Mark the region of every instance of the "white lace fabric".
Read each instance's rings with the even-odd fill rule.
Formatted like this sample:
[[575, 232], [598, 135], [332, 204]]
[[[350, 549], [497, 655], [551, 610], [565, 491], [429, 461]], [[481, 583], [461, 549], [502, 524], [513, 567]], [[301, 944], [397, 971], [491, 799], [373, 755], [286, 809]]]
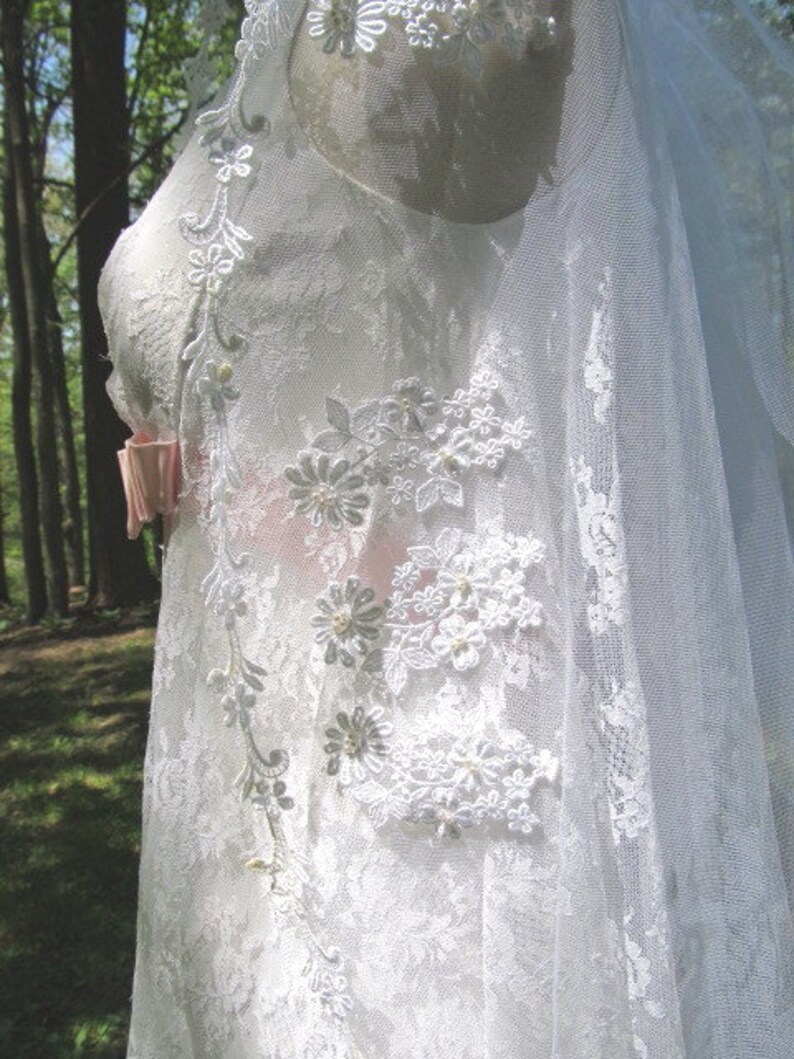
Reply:
[[[145, 774], [137, 952], [128, 1059], [789, 1059], [794, 1045], [794, 717], [794, 566], [778, 457], [794, 436], [789, 287], [788, 191], [772, 178], [763, 115], [743, 138], [737, 109], [714, 112], [699, 155], [681, 138], [712, 88], [708, 69], [741, 94], [718, 31], [725, 17], [765, 56], [764, 89], [792, 82], [792, 63], [737, 5], [589, 0], [565, 10], [577, 44], [562, 106], [557, 158], [524, 207], [490, 224], [465, 223], [421, 212], [333, 168], [301, 128], [287, 91], [286, 61], [301, 3], [248, 0], [234, 74], [142, 216], [116, 245], [99, 289], [115, 367], [107, 391], [130, 428], [180, 443], [182, 492], [164, 563]], [[689, 71], [662, 100], [658, 73], [675, 78], [668, 56], [709, 42], [714, 66]], [[739, 196], [726, 129], [736, 138], [756, 193]]]

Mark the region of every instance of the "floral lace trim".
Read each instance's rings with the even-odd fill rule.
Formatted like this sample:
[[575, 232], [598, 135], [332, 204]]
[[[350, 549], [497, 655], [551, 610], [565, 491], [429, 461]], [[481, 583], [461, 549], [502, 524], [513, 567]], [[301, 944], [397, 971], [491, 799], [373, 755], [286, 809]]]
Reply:
[[547, 789], [556, 793], [560, 774], [559, 758], [548, 749], [538, 749], [519, 732], [498, 732], [470, 718], [462, 709], [463, 690], [447, 682], [437, 697], [437, 704], [426, 720], [417, 722], [408, 736], [391, 745], [388, 738], [393, 729], [379, 704], [366, 709], [359, 703], [351, 713], [338, 712], [336, 727], [326, 728], [329, 773], [366, 808], [378, 829], [390, 822], [430, 825], [436, 838], [460, 838], [466, 828], [501, 829], [514, 838], [536, 838], [541, 831], [541, 819], [534, 810], [541, 791]]
[[[268, 852], [247, 859], [245, 867], [268, 876], [274, 905], [307, 946], [308, 958], [305, 970], [307, 984], [322, 1013], [338, 1030], [353, 1002], [347, 990], [344, 961], [338, 949], [323, 944], [311, 925], [306, 894], [308, 871], [302, 855], [288, 846], [282, 815], [295, 807], [286, 782], [291, 755], [281, 747], [262, 752], [255, 739], [252, 723], [266, 671], [245, 653], [237, 622], [248, 612], [245, 592], [251, 554], [234, 550], [229, 527], [229, 511], [240, 485], [240, 475], [230, 432], [229, 411], [241, 394], [233, 384], [234, 362], [247, 352], [243, 338], [222, 333], [217, 300], [245, 256], [253, 237], [230, 217], [230, 193], [235, 184], [248, 179], [253, 171], [254, 151], [250, 138], [269, 136], [270, 124], [263, 114], [246, 115], [243, 96], [252, 63], [273, 43], [285, 24], [277, 6], [246, 0], [247, 14], [236, 50], [238, 65], [225, 103], [200, 115], [196, 122], [201, 132], [199, 143], [209, 148], [209, 163], [215, 167], [216, 184], [213, 202], [206, 217], [189, 212], [180, 219], [180, 231], [190, 244], [188, 280], [196, 292], [182, 358], [188, 366], [181, 383], [209, 405], [214, 433], [207, 439], [210, 451], [211, 499], [209, 521], [214, 530], [214, 564], [202, 583], [205, 605], [220, 618], [227, 633], [229, 653], [225, 667], [214, 667], [206, 677], [207, 686], [219, 695], [225, 723], [239, 729], [246, 755], [235, 785], [263, 818], [268, 839]], [[340, 1041], [345, 1057], [352, 1057], [355, 1051]]]
[[439, 398], [433, 389], [413, 377], [395, 382], [389, 395], [368, 401], [351, 410], [338, 398], [326, 397], [326, 411], [329, 428], [316, 434], [309, 449], [298, 455], [298, 464], [283, 471], [291, 486], [289, 495], [297, 501], [295, 511], [308, 516], [314, 526], [325, 524], [336, 530], [362, 524], [374, 493], [382, 486], [393, 507], [411, 504], [419, 514], [439, 505], [463, 507], [465, 476], [470, 469], [483, 468], [497, 472], [510, 452], [521, 450], [533, 435], [523, 416], [508, 420], [498, 409], [498, 381], [491, 371], [483, 369], [475, 373], [467, 387], [456, 390], [452, 397]]
[[395, 694], [403, 689], [409, 672], [440, 668], [465, 673], [475, 668], [491, 647], [491, 638], [508, 632], [525, 633], [543, 626], [545, 618], [542, 604], [529, 592], [528, 579], [533, 568], [544, 562], [545, 544], [535, 536], [495, 535], [482, 538], [450, 528], [441, 531], [435, 544], [408, 547], [408, 560], [394, 570], [391, 595], [384, 625], [390, 638], [384, 653], [386, 682]]
[[[638, 1058], [650, 1054], [645, 1041], [648, 1019], [664, 1021], [669, 1004], [676, 1004], [675, 970], [671, 965], [669, 929], [660, 892], [663, 882], [663, 867], [655, 829], [645, 697], [639, 681], [631, 633], [619, 470], [616, 457], [614, 311], [612, 272], [605, 266], [598, 286], [599, 298], [593, 310], [590, 333], [583, 364], [581, 415], [576, 427], [584, 451], [569, 463], [578, 520], [580, 549], [585, 572], [587, 626], [594, 635], [594, 720], [600, 743], [609, 815], [619, 874], [636, 898], [636, 907], [625, 912], [622, 924], [612, 924], [622, 944], [633, 1023], [635, 1052]], [[678, 1024], [671, 1021], [664, 1054], [681, 1059], [684, 1049]]]
[[[318, 612], [311, 621], [325, 663], [382, 676], [387, 689], [396, 696], [404, 689], [410, 673], [435, 670], [447, 675], [442, 700], [456, 693], [449, 678], [466, 679], [487, 655], [545, 626], [543, 603], [531, 593], [532, 572], [545, 564], [546, 544], [535, 535], [494, 532], [469, 533], [447, 526], [430, 543], [407, 546], [407, 560], [391, 570], [391, 594], [380, 603], [356, 575], [330, 585], [317, 602]], [[284, 471], [297, 514], [334, 531], [361, 525], [374, 493], [381, 489], [392, 506], [410, 503], [420, 513], [437, 504], [464, 506], [467, 474], [498, 469], [510, 450], [520, 450], [533, 435], [522, 417], [508, 419], [493, 372], [480, 370], [450, 398], [441, 398], [417, 377], [396, 381], [389, 395], [365, 402], [351, 411], [338, 397], [325, 399], [329, 428], [314, 436], [313, 446]], [[358, 701], [351, 711], [338, 710], [335, 725], [326, 729], [329, 774], [339, 775], [342, 786], [377, 772], [380, 780], [354, 783], [354, 797], [368, 809], [376, 827], [389, 821], [434, 822], [437, 837], [459, 837], [463, 828], [475, 825], [503, 826], [513, 835], [534, 835], [540, 822], [532, 806], [535, 791], [545, 783], [556, 787], [560, 763], [549, 750], [538, 750], [517, 733], [510, 737], [481, 727], [463, 745], [463, 717], [445, 728], [417, 729], [411, 738], [390, 746], [393, 726], [379, 701], [367, 709]], [[332, 461], [329, 453], [355, 450]], [[473, 770], [461, 789], [466, 766]]]
[[338, 50], [343, 57], [350, 57], [358, 51], [372, 52], [393, 21], [411, 47], [430, 50], [437, 65], [458, 65], [476, 79], [481, 77], [483, 66], [482, 46], [491, 42], [517, 59], [527, 47], [541, 51], [556, 44], [561, 36], [560, 22], [556, 16], [544, 13], [549, 5], [537, 0], [388, 0], [311, 0], [307, 18], [310, 36], [321, 39], [323, 52], [331, 54]]

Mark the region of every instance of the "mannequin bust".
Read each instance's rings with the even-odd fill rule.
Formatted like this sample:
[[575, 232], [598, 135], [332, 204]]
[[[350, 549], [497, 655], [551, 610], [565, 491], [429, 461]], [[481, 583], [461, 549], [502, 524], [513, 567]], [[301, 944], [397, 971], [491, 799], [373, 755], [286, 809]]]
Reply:
[[[503, 38], [462, 40], [476, 60], [478, 77], [463, 63], [439, 63], [436, 49], [413, 46], [398, 22], [369, 21], [380, 29], [369, 51], [347, 39], [348, 53], [332, 32], [330, 0], [322, 0], [326, 15], [311, 14], [318, 0], [309, 0], [296, 25], [288, 54], [287, 83], [296, 120], [315, 148], [331, 165], [359, 183], [420, 212], [440, 215], [455, 222], [484, 223], [501, 219], [523, 208], [544, 176], [550, 180], [559, 137], [566, 80], [571, 70], [573, 41], [566, 29], [565, 0], [541, 0], [554, 13], [555, 39], [549, 46], [538, 47], [529, 39], [507, 48]], [[456, 29], [447, 13], [436, 17], [446, 33]], [[503, 18], [502, 0], [491, 0], [490, 6]], [[473, 10], [478, 0], [472, 0], [465, 10]]]

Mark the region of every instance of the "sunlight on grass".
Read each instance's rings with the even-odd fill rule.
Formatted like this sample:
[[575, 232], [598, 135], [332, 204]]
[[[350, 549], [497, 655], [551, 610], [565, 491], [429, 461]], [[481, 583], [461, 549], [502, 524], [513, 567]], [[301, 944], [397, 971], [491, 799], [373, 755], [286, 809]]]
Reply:
[[151, 687], [154, 626], [123, 629], [118, 622], [81, 632], [80, 625], [32, 634], [17, 647], [12, 637], [0, 641], [2, 692], [0, 703], [0, 1005], [0, 1055], [23, 1059], [121, 1059], [125, 1052], [134, 956], [142, 771]]

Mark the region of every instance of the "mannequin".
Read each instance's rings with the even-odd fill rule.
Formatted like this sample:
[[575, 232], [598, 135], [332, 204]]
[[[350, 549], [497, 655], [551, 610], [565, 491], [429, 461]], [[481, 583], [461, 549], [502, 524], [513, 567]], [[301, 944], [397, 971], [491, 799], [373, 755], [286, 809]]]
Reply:
[[[745, 0], [559, 0], [560, 46], [512, 52], [509, 26], [542, 0], [358, 0], [246, 0], [233, 79], [200, 117], [184, 153], [115, 256], [102, 299], [115, 368], [108, 390], [132, 430], [180, 447], [179, 519], [165, 557], [147, 755], [135, 982], [128, 1058], [332, 1059], [790, 1059], [794, 1042], [791, 715], [794, 572], [774, 441], [794, 441], [788, 118], [794, 65], [745, 13]], [[437, 65], [441, 53], [415, 45], [430, 3], [453, 21], [466, 62]], [[132, 531], [157, 505], [136, 505]], [[370, 23], [356, 37], [344, 18]]]
[[440, 65], [433, 49], [412, 46], [398, 25], [389, 23], [369, 53], [357, 47], [347, 56], [339, 50], [323, 51], [322, 42], [310, 34], [309, 3], [300, 14], [289, 49], [287, 82], [293, 108], [302, 130], [330, 164], [363, 185], [416, 210], [455, 221], [486, 224], [521, 210], [556, 161], [566, 80], [572, 69], [573, 34], [565, 31], [563, 4], [552, 5], [561, 32], [553, 46], [538, 49], [529, 40], [513, 53], [498, 38], [477, 44], [483, 61], [479, 80], [460, 65]]

